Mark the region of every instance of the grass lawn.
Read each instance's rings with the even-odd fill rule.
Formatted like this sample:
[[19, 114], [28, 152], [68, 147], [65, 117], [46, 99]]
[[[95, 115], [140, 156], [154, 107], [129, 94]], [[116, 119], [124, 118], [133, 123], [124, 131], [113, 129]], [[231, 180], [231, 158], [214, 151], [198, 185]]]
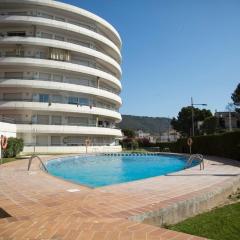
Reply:
[[240, 240], [240, 202], [228, 205], [218, 208], [217, 208], [209, 212], [198, 215], [192, 218], [186, 220], [173, 226], [170, 226], [169, 229], [182, 232], [217, 240]]

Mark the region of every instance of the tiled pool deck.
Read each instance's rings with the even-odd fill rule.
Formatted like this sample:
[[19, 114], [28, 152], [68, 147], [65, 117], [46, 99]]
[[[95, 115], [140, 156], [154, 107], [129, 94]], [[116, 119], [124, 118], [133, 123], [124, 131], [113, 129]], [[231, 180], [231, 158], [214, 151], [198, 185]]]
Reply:
[[[0, 219], [0, 239], [8, 240], [33, 239], [51, 239], [60, 240], [65, 239], [69, 240], [73, 239], [86, 240], [156, 240], [173, 239], [177, 240], [186, 239], [192, 240], [201, 238], [168, 230], [143, 223], [137, 222], [150, 215], [154, 217], [155, 213], [185, 201], [189, 201], [195, 198], [208, 194], [208, 196], [220, 189], [238, 184], [240, 185], [240, 163], [228, 160], [224, 160], [212, 158], [206, 162], [205, 171], [200, 171], [198, 166], [167, 176], [161, 176], [129, 183], [104, 187], [96, 189], [91, 189], [58, 179], [43, 172], [39, 168], [39, 164], [37, 160], [33, 163], [30, 173], [26, 171], [28, 160], [23, 160], [17, 161], [0, 166], [0, 207], [9, 213], [13, 217]], [[76, 189], [81, 190], [76, 192], [69, 192], [68, 189]], [[45, 157], [45, 160], [54, 157]]]

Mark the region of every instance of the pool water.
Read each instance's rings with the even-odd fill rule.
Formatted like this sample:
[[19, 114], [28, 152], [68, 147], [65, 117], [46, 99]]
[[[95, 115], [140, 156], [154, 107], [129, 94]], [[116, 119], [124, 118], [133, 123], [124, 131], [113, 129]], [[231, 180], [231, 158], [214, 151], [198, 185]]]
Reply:
[[186, 165], [186, 158], [181, 156], [169, 155], [144, 155], [140, 156], [132, 155], [110, 156], [101, 155], [97, 156], [76, 156], [52, 160], [47, 162], [46, 165], [49, 173], [55, 176], [71, 181], [91, 187], [98, 187], [120, 183], [143, 179], [157, 176], [164, 175], [178, 171], [183, 170]]

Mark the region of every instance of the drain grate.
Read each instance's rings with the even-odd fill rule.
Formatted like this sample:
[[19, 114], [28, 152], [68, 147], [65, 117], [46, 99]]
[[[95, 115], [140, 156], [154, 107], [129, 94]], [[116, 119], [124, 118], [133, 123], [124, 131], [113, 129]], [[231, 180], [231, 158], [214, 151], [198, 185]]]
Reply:
[[11, 215], [7, 213], [4, 209], [0, 208], [0, 219], [2, 218], [6, 218], [13, 217]]

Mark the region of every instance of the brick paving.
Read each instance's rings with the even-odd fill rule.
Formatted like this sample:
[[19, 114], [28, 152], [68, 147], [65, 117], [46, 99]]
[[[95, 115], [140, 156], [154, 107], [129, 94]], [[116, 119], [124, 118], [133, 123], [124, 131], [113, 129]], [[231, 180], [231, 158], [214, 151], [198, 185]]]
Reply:
[[[187, 239], [185, 240], [204, 239], [199, 237], [177, 232], [131, 220], [133, 218], [149, 212], [153, 212], [171, 205], [182, 200], [190, 199], [195, 196], [211, 190], [226, 183], [231, 183], [232, 180], [240, 176], [240, 171], [239, 164], [233, 161], [228, 160], [222, 161], [213, 161], [217, 159], [211, 159], [206, 164], [206, 170], [200, 171], [198, 166], [193, 168], [165, 176], [161, 176], [137, 181], [94, 189], [89, 188], [62, 180], [45, 173], [39, 169], [39, 165], [38, 161], [34, 161], [30, 172], [26, 172], [28, 160], [21, 160], [5, 164], [0, 166], [0, 206], [13, 217], [0, 219], [0, 239], [13, 240], [42, 239], [69, 240], [73, 239], [84, 240], [154, 240], [174, 239], [176, 240]], [[69, 192], [68, 189], [77, 189], [80, 191], [74, 192]], [[51, 158], [46, 156], [44, 160]]]

